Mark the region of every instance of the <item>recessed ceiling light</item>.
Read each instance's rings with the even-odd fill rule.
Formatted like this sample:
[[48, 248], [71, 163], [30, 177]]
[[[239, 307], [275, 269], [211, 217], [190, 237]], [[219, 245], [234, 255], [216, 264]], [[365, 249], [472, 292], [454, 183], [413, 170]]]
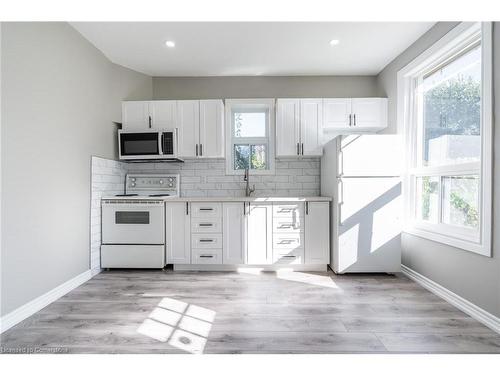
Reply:
[[175, 47], [175, 43], [176, 42], [172, 41], [169, 40], [165, 42], [165, 45], [170, 48], [171, 48]]
[[337, 39], [333, 39], [329, 42], [331, 46], [335, 46], [339, 44], [341, 42]]

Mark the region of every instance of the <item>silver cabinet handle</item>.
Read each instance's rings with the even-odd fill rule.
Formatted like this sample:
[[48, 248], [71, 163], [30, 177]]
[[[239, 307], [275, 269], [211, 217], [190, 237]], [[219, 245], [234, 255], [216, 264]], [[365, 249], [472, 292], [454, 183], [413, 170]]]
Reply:
[[199, 223], [199, 226], [202, 227], [212, 227], [213, 225], [213, 223]]
[[296, 256], [294, 255], [285, 255], [281, 257], [285, 258], [296, 258]]
[[304, 155], [304, 145], [302, 142], [301, 146], [302, 150], [301, 151], [302, 155]]
[[211, 255], [201, 255], [198, 257], [203, 258], [212, 258], [215, 256]]
[[203, 211], [213, 211], [213, 208], [201, 208], [198, 210]]
[[293, 242], [294, 242], [294, 240], [288, 239], [284, 239], [282, 240], [278, 243], [283, 244], [289, 244]]
[[199, 242], [214, 242], [214, 240], [212, 239], [200, 239]]
[[349, 114], [349, 126], [353, 125], [352, 124], [352, 114]]
[[300, 145], [301, 144], [297, 143], [297, 155], [300, 155]]
[[282, 208], [277, 212], [282, 213], [288, 213], [293, 211], [293, 209], [291, 208]]
[[195, 148], [196, 152], [195, 150], [196, 153], [196, 156], [198, 156], [198, 144], [196, 144]]
[[356, 126], [356, 114], [353, 115], [354, 122], [354, 126]]
[[204, 145], [200, 144], [199, 146], [200, 148], [200, 156], [203, 156], [203, 150], [202, 146]]
[[148, 116], [148, 120], [149, 128], [153, 127], [152, 126], [152, 120], [151, 116]]
[[282, 224], [278, 227], [284, 229], [293, 227], [293, 224]]
[[308, 203], [310, 202], [306, 201], [306, 208], [305, 206], [306, 210], [306, 214], [307, 216], [309, 212], [308, 208], [309, 206]]
[[189, 202], [186, 202], [186, 215], [189, 215]]

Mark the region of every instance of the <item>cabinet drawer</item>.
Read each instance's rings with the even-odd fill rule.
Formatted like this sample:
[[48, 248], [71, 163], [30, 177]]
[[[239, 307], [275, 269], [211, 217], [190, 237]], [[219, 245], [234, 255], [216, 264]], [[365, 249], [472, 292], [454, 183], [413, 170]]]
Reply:
[[304, 249], [285, 250], [273, 249], [273, 263], [288, 264], [304, 264]]
[[191, 244], [192, 249], [203, 249], [212, 248], [210, 249], [222, 248], [222, 234], [214, 234], [209, 233], [205, 234], [191, 234]]
[[298, 216], [290, 218], [278, 217], [273, 218], [273, 232], [278, 233], [299, 233], [303, 231], [303, 218]]
[[192, 233], [222, 233], [222, 222], [221, 218], [191, 218], [191, 227]]
[[279, 234], [273, 233], [273, 249], [287, 249], [285, 250], [294, 249], [299, 249], [299, 248], [303, 249], [304, 245], [304, 237], [302, 233], [294, 234], [296, 233], [284, 234]]
[[191, 205], [191, 216], [197, 218], [206, 218], [210, 217], [212, 218], [216, 217], [220, 218], [222, 216], [221, 211], [222, 213], [222, 204], [214, 202], [192, 202]]
[[191, 264], [222, 264], [222, 249], [192, 249], [191, 258]]
[[282, 203], [278, 204], [273, 204], [273, 217], [285, 217], [289, 218], [296, 217], [303, 217], [304, 211], [304, 203]]

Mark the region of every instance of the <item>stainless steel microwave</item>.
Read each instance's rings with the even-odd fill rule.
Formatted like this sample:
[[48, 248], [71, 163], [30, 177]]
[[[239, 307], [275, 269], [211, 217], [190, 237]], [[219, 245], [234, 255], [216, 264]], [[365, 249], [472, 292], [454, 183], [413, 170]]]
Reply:
[[130, 161], [141, 161], [154, 160], [158, 161], [162, 160], [169, 161], [182, 161], [177, 154], [177, 133], [176, 129], [163, 129], [159, 130], [130, 131], [118, 130], [118, 137], [119, 159]]

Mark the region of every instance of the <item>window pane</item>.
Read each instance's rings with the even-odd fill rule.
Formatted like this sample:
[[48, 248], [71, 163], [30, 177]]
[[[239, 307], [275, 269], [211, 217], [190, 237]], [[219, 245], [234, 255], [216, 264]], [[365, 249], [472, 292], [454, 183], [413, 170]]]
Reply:
[[251, 168], [260, 170], [267, 169], [266, 154], [266, 146], [264, 145], [252, 145], [251, 148]]
[[481, 69], [481, 47], [477, 46], [423, 79], [424, 110], [423, 159], [423, 166], [434, 166], [479, 161], [480, 157]]
[[416, 218], [419, 220], [428, 221], [434, 223], [438, 223], [439, 187], [439, 177], [427, 177], [420, 177], [416, 178]]
[[250, 149], [249, 145], [234, 145], [234, 169], [236, 170], [245, 169], [249, 168], [249, 163]]
[[479, 226], [479, 214], [478, 210], [479, 204], [479, 177], [477, 176], [451, 176], [443, 177], [443, 223], [477, 229]]
[[233, 111], [233, 129], [235, 137], [266, 137], [266, 112], [249, 112]]

